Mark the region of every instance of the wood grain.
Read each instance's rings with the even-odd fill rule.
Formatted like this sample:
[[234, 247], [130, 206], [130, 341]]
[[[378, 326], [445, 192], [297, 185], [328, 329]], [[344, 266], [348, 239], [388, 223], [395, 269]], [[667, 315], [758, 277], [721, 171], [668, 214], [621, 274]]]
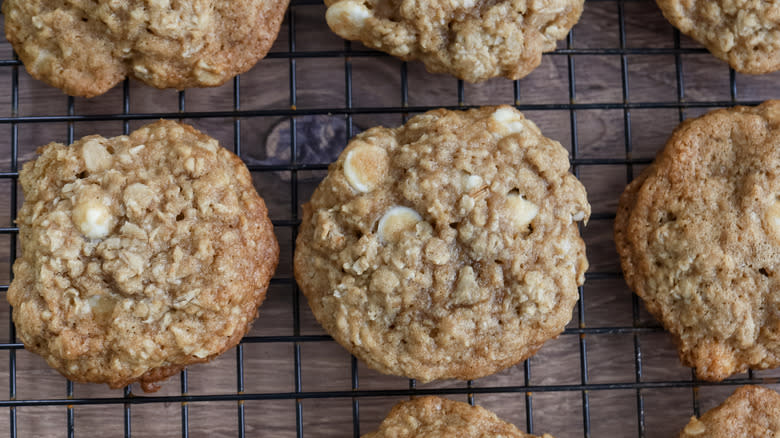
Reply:
[[[357, 113], [350, 120], [337, 113], [295, 117], [297, 161], [308, 164], [325, 164], [336, 156], [351, 134], [378, 124], [391, 125], [402, 123], [404, 115], [391, 112], [360, 113], [359, 108], [516, 103], [520, 105], [569, 104], [610, 104], [610, 109], [538, 109], [525, 112], [548, 135], [568, 147], [577, 160], [597, 159], [652, 158], [681, 118], [698, 115], [707, 109], [680, 110], [661, 106], [623, 110], [621, 103], [649, 104], [677, 102], [677, 58], [672, 54], [629, 54], [545, 55], [541, 67], [519, 82], [516, 101], [514, 83], [500, 78], [476, 85], [465, 84], [460, 102], [457, 81], [449, 76], [428, 74], [418, 62], [406, 65], [408, 100], [402, 95], [402, 64], [389, 56], [297, 57], [294, 64], [285, 56], [266, 59], [240, 78], [241, 110], [278, 111], [354, 107]], [[531, 403], [533, 432], [548, 432], [559, 438], [584, 437], [586, 416], [591, 436], [639, 437], [638, 391], [626, 386], [636, 381], [635, 337], [627, 334], [564, 335], [546, 345], [531, 359], [529, 376], [521, 365], [472, 383], [475, 388], [497, 388], [494, 392], [476, 394], [473, 400], [526, 430], [526, 404]], [[581, 22], [573, 29], [573, 49], [617, 49], [621, 48], [619, 7], [624, 9], [625, 48], [674, 48], [674, 32], [651, 1], [588, 1]], [[296, 437], [296, 403], [295, 399], [236, 402], [196, 402], [188, 404], [188, 436], [238, 436], [238, 408], [243, 406], [247, 436]], [[584, 230], [592, 272], [620, 272], [611, 233], [616, 201], [630, 175], [636, 175], [642, 166], [582, 164], [573, 168], [588, 190], [596, 217]], [[186, 120], [220, 140], [225, 147], [234, 148], [237, 128], [242, 158], [251, 165], [288, 163], [292, 152], [289, 118], [262, 115], [253, 117], [192, 119]], [[282, 249], [277, 279], [250, 334], [256, 336], [320, 335], [324, 333], [290, 282], [293, 228], [281, 225], [276, 229]], [[702, 412], [723, 400], [734, 388], [702, 386], [696, 393], [690, 388], [643, 388], [645, 437], [673, 437], [694, 411], [694, 394]], [[245, 343], [242, 351], [245, 394], [291, 393], [296, 390], [296, 345], [289, 342]], [[350, 391], [352, 387], [351, 357], [333, 341], [299, 342], [301, 391]], [[583, 321], [576, 310], [570, 327], [629, 327], [634, 323], [631, 293], [619, 277], [588, 280], [583, 290]], [[17, 400], [66, 398], [66, 381], [39, 358], [23, 350], [0, 350], [0, 398], [8, 400], [11, 355], [15, 354]], [[254, 181], [276, 221], [295, 221], [300, 207], [325, 173], [321, 170], [254, 172]], [[731, 101], [728, 67], [705, 52], [679, 55], [685, 101]], [[303, 398], [299, 404], [304, 437], [353, 436], [353, 411], [351, 398]], [[0, 171], [11, 171], [12, 129], [17, 129], [19, 162], [30, 160], [39, 145], [68, 139], [68, 123], [40, 121], [15, 125], [0, 122]], [[671, 341], [663, 332], [638, 335], [641, 351], [642, 382], [691, 381], [691, 370], [681, 367]], [[295, 51], [342, 51], [346, 44], [325, 27], [323, 5], [295, 5]], [[187, 374], [188, 394], [236, 394], [238, 353], [233, 349], [212, 363], [191, 367]], [[155, 403], [130, 406], [132, 436], [182, 436], [182, 404]], [[68, 99], [59, 91], [34, 80], [18, 68], [20, 116], [68, 115]], [[124, 406], [115, 404], [74, 407], [76, 436], [122, 436]], [[66, 407], [18, 407], [15, 412], [19, 436], [53, 437], [66, 436]], [[180, 110], [177, 92], [150, 89], [134, 81], [130, 83], [130, 113], [174, 113]], [[220, 88], [189, 90], [183, 96], [184, 111], [232, 111], [235, 105], [232, 82]], [[780, 73], [759, 76], [736, 75], [737, 100], [780, 98]], [[361, 433], [375, 428], [399, 397], [360, 397], [358, 421]], [[74, 100], [75, 114], [122, 114], [123, 93], [120, 86], [100, 98]], [[379, 374], [357, 363], [360, 390], [409, 389], [409, 380]], [[122, 121], [74, 122], [73, 136], [122, 134]], [[0, 117], [12, 116], [12, 67], [0, 67]], [[595, 388], [586, 392], [549, 390], [527, 393], [521, 389], [527, 380], [533, 386], [622, 384], [616, 389]], [[121, 397], [123, 392], [96, 385], [75, 384], [74, 398]], [[0, 226], [11, 226], [11, 180], [0, 180]], [[0, 285], [10, 281], [11, 236], [0, 234]], [[11, 341], [8, 304], [0, 301], [0, 340]], [[289, 16], [271, 53], [281, 54], [290, 51]], [[181, 395], [182, 380], [174, 377], [164, 384], [158, 395]], [[467, 388], [466, 382], [446, 381], [416, 386], [420, 390], [435, 388]], [[657, 324], [641, 309], [638, 323], [645, 327]], [[11, 414], [0, 415], [0, 432], [9, 430]], [[11, 47], [2, 40], [0, 58], [11, 59]], [[780, 376], [778, 371], [755, 372], [757, 377]], [[576, 78], [570, 96], [569, 62]], [[683, 36], [682, 47], [699, 47]], [[146, 121], [136, 119], [128, 124], [132, 130]], [[291, 68], [295, 73], [295, 92], [291, 91]], [[360, 44], [351, 43], [352, 50], [364, 50]]]

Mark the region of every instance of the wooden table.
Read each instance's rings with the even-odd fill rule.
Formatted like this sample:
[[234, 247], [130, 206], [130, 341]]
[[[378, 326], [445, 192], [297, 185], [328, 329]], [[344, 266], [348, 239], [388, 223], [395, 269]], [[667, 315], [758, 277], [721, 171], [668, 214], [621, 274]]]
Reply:
[[[67, 98], [61, 92], [36, 81], [14, 63], [8, 42], [0, 43], [0, 84], [0, 227], [12, 227], [11, 191], [15, 189], [13, 154], [15, 137], [19, 164], [32, 158], [37, 146], [90, 134], [117, 135], [164, 115], [177, 114], [240, 153], [252, 170], [257, 189], [268, 203], [282, 249], [279, 268], [259, 317], [245, 343], [209, 364], [193, 366], [180, 378], [169, 379], [151, 401], [134, 385], [127, 405], [123, 391], [97, 385], [69, 384], [38, 357], [21, 349], [11, 335], [7, 302], [0, 300], [0, 386], [0, 402], [39, 400], [0, 414], [0, 436], [10, 430], [13, 417], [18, 436], [65, 437], [69, 426], [80, 436], [184, 436], [240, 436], [240, 426], [248, 436], [291, 437], [349, 436], [374, 429], [396, 401], [409, 397], [410, 381], [369, 371], [324, 334], [292, 280], [292, 245], [300, 208], [351, 134], [374, 125], [398, 125], [410, 114], [431, 108], [515, 103], [550, 136], [571, 150], [574, 171], [587, 187], [594, 217], [583, 230], [591, 266], [581, 299], [565, 334], [547, 344], [529, 362], [475, 382], [447, 381], [415, 386], [419, 393], [441, 390], [453, 399], [478, 403], [521, 428], [562, 438], [587, 436], [630, 437], [674, 437], [695, 410], [706, 411], [733, 391], [737, 382], [716, 386], [693, 383], [691, 370], [680, 365], [673, 344], [630, 293], [622, 279], [611, 229], [618, 198], [626, 183], [649, 162], [679, 121], [716, 107], [780, 97], [780, 73], [751, 77], [735, 73], [686, 37], [679, 37], [650, 1], [590, 0], [570, 40], [561, 42], [557, 53], [544, 56], [541, 67], [519, 82], [497, 79], [477, 85], [463, 84], [448, 76], [427, 74], [420, 63], [406, 64], [335, 37], [324, 24], [324, 6], [312, 0], [295, 0], [271, 55], [237, 81], [215, 89], [194, 89], [181, 93], [155, 90], [133, 81], [93, 100]], [[8, 285], [15, 235], [12, 229], [0, 228], [0, 284]], [[778, 370], [735, 376], [740, 382], [752, 377], [757, 381], [780, 377]], [[70, 392], [78, 405], [67, 407]]]

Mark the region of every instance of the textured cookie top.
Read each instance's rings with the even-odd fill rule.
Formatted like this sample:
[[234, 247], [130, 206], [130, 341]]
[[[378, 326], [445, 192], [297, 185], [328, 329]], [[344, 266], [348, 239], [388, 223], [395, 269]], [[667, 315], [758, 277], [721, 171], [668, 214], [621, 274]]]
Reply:
[[43, 356], [49, 364], [74, 381], [106, 383], [117, 388], [136, 381], [149, 385], [192, 363], [206, 361], [239, 342], [254, 318], [278, 259], [278, 248], [265, 205], [252, 186], [250, 174], [239, 158], [218, 145], [217, 141], [185, 125], [162, 120], [123, 137], [86, 136], [69, 147], [55, 142], [43, 147], [37, 160], [25, 164], [19, 176], [26, 198], [18, 216], [22, 253], [13, 266], [15, 276], [8, 293], [18, 334], [26, 348]]
[[411, 118], [407, 124], [394, 130], [376, 126], [353, 139], [305, 206], [295, 256], [295, 275], [317, 319], [338, 342], [377, 371], [428, 381], [441, 378], [470, 379], [488, 375], [529, 357], [547, 340], [559, 334], [570, 319], [587, 266], [584, 244], [578, 233], [577, 221], [587, 220], [590, 210], [583, 185], [570, 173], [567, 151], [558, 143], [543, 136], [537, 127], [519, 112], [507, 106], [463, 112], [436, 110]]
[[499, 76], [515, 79], [524, 77], [540, 64], [542, 53], [555, 50], [557, 40], [564, 38], [579, 18], [583, 7], [583, 0], [376, 0], [324, 0], [328, 8], [326, 15], [328, 26], [344, 39], [359, 40], [369, 46], [405, 60], [421, 60], [432, 73], [448, 73], [471, 82], [476, 82]]
[[780, 365], [780, 254], [780, 101], [769, 101], [756, 108], [739, 107], [715, 111], [679, 126], [653, 164], [631, 183], [622, 196], [615, 224], [615, 239], [628, 285], [644, 300], [647, 307], [677, 339], [680, 356], [684, 364], [696, 367], [698, 377], [709, 380], [720, 380], [749, 368], [770, 368]]
[[759, 74], [771, 72], [780, 69], [780, 5], [775, 1], [753, 0], [656, 0], [665, 17], [682, 32], [699, 41], [715, 56], [729, 63], [731, 67], [742, 73]]
[[780, 394], [772, 390], [756, 386], [743, 386], [738, 389], [722, 404], [708, 411], [699, 419], [693, 418], [680, 434], [680, 438], [704, 438], [775, 437], [780, 431]]
[[[536, 438], [518, 430], [514, 425], [504, 422], [491, 412], [483, 408], [434, 396], [427, 396], [408, 401], [397, 403], [381, 424], [378, 431], [364, 435], [362, 438], [444, 438], [448, 437], [457, 438]], [[541, 438], [554, 438], [545, 433]]]
[[6, 0], [3, 4], [6, 36], [31, 75], [72, 95], [91, 97], [102, 94], [126, 77], [131, 76], [157, 88], [178, 88], [219, 86], [237, 74], [247, 71], [268, 52], [278, 32], [288, 0], [180, 0]]

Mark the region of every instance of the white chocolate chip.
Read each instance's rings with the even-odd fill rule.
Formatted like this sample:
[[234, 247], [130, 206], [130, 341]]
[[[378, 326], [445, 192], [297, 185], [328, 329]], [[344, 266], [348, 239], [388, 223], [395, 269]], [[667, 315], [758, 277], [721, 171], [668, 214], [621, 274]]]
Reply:
[[82, 233], [87, 237], [91, 239], [97, 239], [105, 237], [109, 234], [112, 224], [113, 218], [105, 205], [94, 199], [86, 199], [75, 206], [72, 212], [72, 219]]
[[469, 175], [464, 177], [463, 184], [465, 191], [469, 192], [482, 186], [483, 184], [483, 179], [478, 175]]
[[688, 435], [700, 435], [706, 432], [706, 425], [694, 417], [692, 417], [690, 422], [686, 426], [684, 429], [684, 433]]
[[345, 177], [351, 186], [356, 190], [364, 193], [373, 191], [382, 181], [385, 177], [388, 167], [388, 161], [387, 152], [383, 148], [366, 144], [364, 144], [350, 150], [347, 154], [343, 165]]
[[539, 212], [539, 207], [532, 202], [525, 199], [517, 193], [508, 193], [506, 201], [506, 205], [511, 216], [511, 222], [515, 228], [526, 228]]
[[329, 27], [340, 36], [346, 39], [358, 39], [365, 22], [373, 14], [363, 5], [357, 1], [339, 1], [328, 8], [326, 14], [326, 20]]
[[134, 73], [138, 78], [143, 79], [149, 78], [149, 73], [148, 67], [147, 69], [145, 65], [137, 64], [132, 67], [134, 68], [133, 69]]
[[500, 133], [504, 135], [510, 135], [516, 133], [522, 132], [525, 128], [522, 117], [521, 117], [520, 113], [508, 107], [501, 107], [494, 112], [491, 117], [500, 127]]
[[500, 123], [504, 123], [513, 120], [517, 118], [513, 110], [508, 107], [499, 107], [491, 116], [492, 119]]
[[102, 144], [97, 140], [90, 140], [83, 144], [82, 149], [82, 153], [86, 167], [89, 172], [96, 172], [104, 170], [111, 166], [113, 160], [112, 156]]
[[408, 230], [412, 230], [418, 222], [422, 221], [422, 217], [415, 211], [407, 207], [397, 206], [389, 209], [379, 221], [377, 233], [382, 240], [386, 242], [394, 242], [398, 240], [403, 232]]

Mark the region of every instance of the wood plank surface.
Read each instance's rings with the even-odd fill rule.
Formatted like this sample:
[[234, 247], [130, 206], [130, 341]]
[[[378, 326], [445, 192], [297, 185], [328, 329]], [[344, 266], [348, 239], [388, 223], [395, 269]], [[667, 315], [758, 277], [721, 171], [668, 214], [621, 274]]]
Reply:
[[[619, 273], [619, 265], [612, 238], [612, 217], [628, 176], [637, 174], [643, 165], [587, 164], [590, 159], [651, 159], [680, 120], [709, 110], [668, 107], [682, 91], [685, 102], [732, 102], [728, 66], [700, 50], [674, 56], [675, 34], [652, 1], [608, 1], [588, 1], [580, 23], [574, 28], [571, 49], [612, 49], [608, 54], [545, 55], [540, 68], [518, 83], [498, 78], [478, 85], [464, 84], [460, 101], [457, 81], [449, 76], [428, 74], [419, 62], [406, 65], [388, 56], [287, 56], [293, 39], [296, 52], [366, 50], [359, 43], [348, 45], [330, 32], [324, 22], [324, 6], [308, 2], [293, 6], [294, 30], [288, 16], [270, 56], [240, 78], [240, 110], [258, 110], [258, 116], [185, 119], [221, 141], [226, 148], [236, 148], [248, 165], [287, 164], [294, 149], [298, 164], [326, 164], [336, 157], [352, 134], [375, 125], [398, 125], [407, 115], [394, 111], [361, 113], [360, 108], [426, 107], [512, 103], [535, 106], [524, 112], [550, 137], [559, 141], [576, 155], [574, 170], [586, 186], [595, 217], [583, 231], [593, 273]], [[719, 403], [736, 388], [732, 385], [670, 388], [656, 382], [690, 382], [691, 370], [681, 366], [669, 336], [651, 331], [640, 334], [565, 334], [545, 345], [529, 362], [529, 375], [521, 365], [472, 383], [475, 401], [525, 430], [567, 438], [587, 436], [638, 437], [642, 426], [646, 437], [674, 437], [696, 409], [703, 411]], [[355, 418], [362, 434], [375, 428], [396, 401], [404, 396], [360, 396], [356, 412], [351, 397], [301, 398], [299, 407], [289, 394], [296, 390], [296, 360], [300, 368], [300, 389], [307, 393], [352, 391], [352, 359], [341, 347], [328, 339], [295, 343], [283, 341], [245, 343], [240, 354], [234, 349], [209, 364], [192, 366], [187, 373], [188, 395], [237, 394], [238, 362], [243, 359], [244, 394], [281, 394], [270, 400], [134, 404], [129, 407], [132, 436], [183, 436], [185, 422], [189, 436], [239, 436], [239, 412], [243, 409], [247, 437], [295, 437], [298, 407], [303, 437], [344, 437], [353, 435]], [[324, 335], [292, 283], [293, 226], [280, 225], [275, 228], [282, 248], [279, 270], [250, 336]], [[66, 399], [66, 381], [38, 357], [23, 350], [1, 349], [0, 354], [0, 400], [9, 400], [11, 380], [16, 382], [16, 400]], [[576, 307], [570, 328], [630, 327], [634, 324], [632, 296], [620, 276], [607, 275], [589, 279], [583, 289], [582, 312]], [[236, 107], [233, 82], [214, 89], [186, 90], [180, 109], [177, 91], [160, 91], [131, 80], [129, 111], [134, 114], [229, 111]], [[276, 222], [292, 223], [324, 173], [320, 170], [253, 172], [255, 183]], [[13, 78], [18, 71], [19, 116], [68, 115], [68, 99], [59, 91], [30, 78], [21, 66], [0, 68], [0, 117], [12, 116]], [[68, 141], [68, 122], [37, 121], [16, 124], [0, 123], [0, 171], [12, 171], [12, 140], [17, 134], [19, 163], [32, 159], [36, 148], [51, 141]], [[67, 437], [67, 409], [63, 406], [21, 407], [0, 412], [0, 437], [9, 431], [14, 414], [18, 437]], [[125, 410], [123, 404], [89, 404], [73, 408], [75, 436], [123, 436]], [[758, 76], [735, 75], [737, 101], [780, 98], [780, 73]], [[73, 99], [75, 115], [122, 114], [123, 94], [121, 86], [96, 99]], [[379, 374], [356, 362], [357, 382], [361, 390], [406, 390], [409, 380]], [[123, 121], [78, 121], [72, 124], [75, 138], [89, 134], [116, 135], [123, 133]], [[0, 226], [12, 226], [11, 179], [0, 180]], [[103, 386], [75, 384], [74, 398], [117, 398], [124, 394]], [[0, 284], [9, 284], [12, 237], [0, 234]], [[0, 300], [0, 342], [12, 342], [7, 302]], [[295, 115], [296, 147], [291, 147], [291, 118], [272, 114], [294, 108], [301, 114], [313, 109], [319, 115]], [[157, 395], [181, 395], [182, 377], [167, 380]], [[468, 387], [466, 382], [447, 381], [415, 386], [419, 390]], [[547, 104], [594, 104], [575, 111], [543, 106]], [[599, 384], [588, 391], [555, 389], [560, 385]], [[640, 306], [639, 325], [651, 327], [657, 324]], [[2, 39], [0, 57], [12, 60], [12, 48]], [[621, 7], [624, 20], [626, 54], [621, 56]], [[352, 117], [320, 110], [354, 108]], [[755, 372], [755, 378], [780, 376], [780, 371]], [[699, 48], [696, 43], [682, 36], [680, 43], [683, 48]], [[634, 389], [640, 364], [644, 389]], [[525, 381], [542, 390], [525, 392]], [[576, 83], [568, 82], [570, 62]], [[678, 64], [684, 87], [678, 91]], [[130, 130], [147, 121], [132, 120]], [[402, 93], [404, 68], [408, 93]], [[641, 348], [641, 360], [635, 356], [636, 344]], [[646, 48], [659, 49], [652, 53], [637, 53]], [[644, 410], [638, 413], [640, 392]], [[132, 394], [144, 396], [135, 385]], [[450, 397], [467, 401], [465, 394]]]

